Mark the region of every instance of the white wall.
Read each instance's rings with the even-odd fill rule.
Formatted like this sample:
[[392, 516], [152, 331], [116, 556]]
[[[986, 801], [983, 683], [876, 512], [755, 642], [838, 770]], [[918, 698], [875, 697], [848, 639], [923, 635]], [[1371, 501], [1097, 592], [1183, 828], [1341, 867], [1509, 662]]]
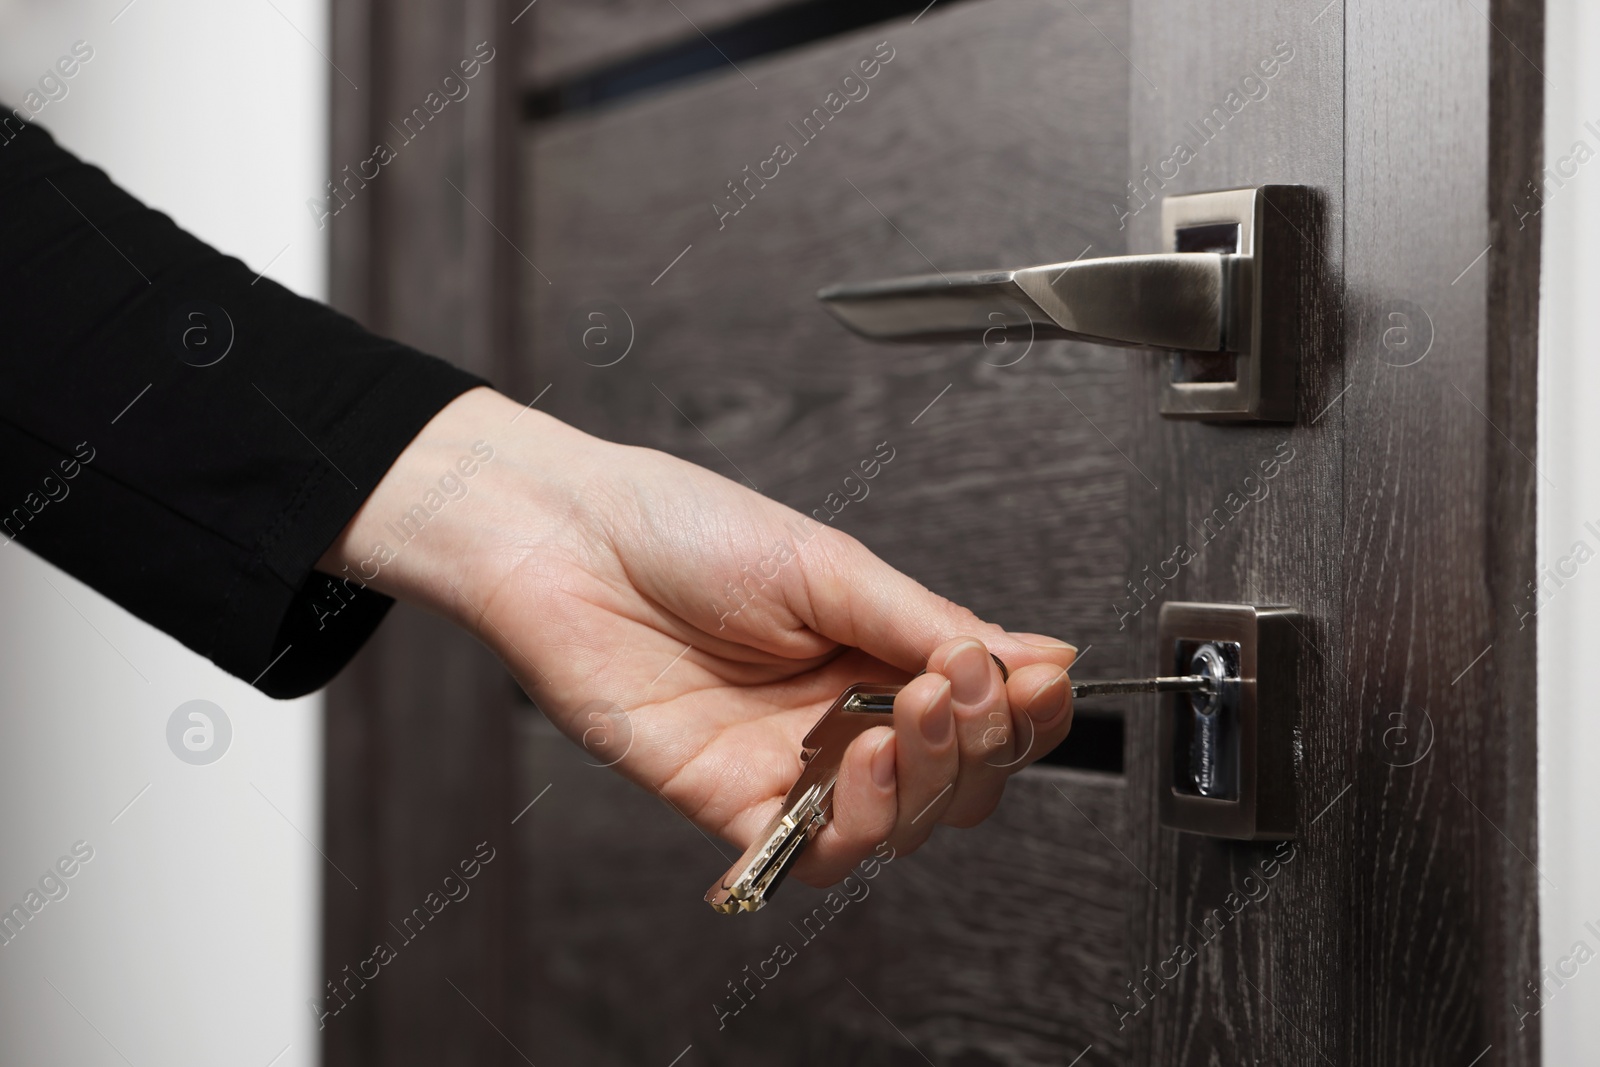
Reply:
[[[328, 872], [312, 843], [320, 839], [320, 700], [273, 703], [14, 545], [0, 549], [0, 907], [16, 903], [77, 840], [87, 841], [95, 856], [0, 954], [0, 1064], [148, 1065], [229, 1064], [283, 1067], [317, 1062], [315, 1023], [306, 1003], [316, 992], [318, 895]], [[303, 294], [325, 293], [325, 249], [303, 205], [324, 183], [327, 99], [327, 0], [35, 0], [0, 0], [0, 99], [11, 105], [77, 40], [93, 46], [94, 56], [37, 118], [63, 143], [193, 232]], [[234, 733], [225, 757], [206, 767], [181, 762], [168, 747], [165, 727], [174, 708], [196, 698], [224, 708]]]
[[[1542, 1025], [1546, 1064], [1590, 1063], [1600, 1047], [1600, 809], [1600, 559], [1578, 565], [1577, 541], [1600, 554], [1600, 365], [1600, 131], [1600, 8], [1591, 0], [1548, 0], [1546, 164], [1555, 175], [1544, 197], [1539, 462], [1555, 487], [1540, 485], [1539, 534], [1541, 569], [1563, 565], [1570, 578], [1552, 578], [1538, 612], [1540, 761], [1540, 865], [1548, 881], [1542, 882], [1542, 962], [1551, 978], [1527, 976], [1544, 987], [1542, 997], [1531, 992], [1515, 1006], [1518, 1013], [1542, 1007], [1540, 1015], [1525, 1022]], [[1573, 157], [1565, 178], [1555, 170], [1581, 140], [1598, 158], [1581, 164]], [[1581, 941], [1598, 961], [1580, 964], [1573, 949]], [[1564, 957], [1567, 976], [1556, 973]]]

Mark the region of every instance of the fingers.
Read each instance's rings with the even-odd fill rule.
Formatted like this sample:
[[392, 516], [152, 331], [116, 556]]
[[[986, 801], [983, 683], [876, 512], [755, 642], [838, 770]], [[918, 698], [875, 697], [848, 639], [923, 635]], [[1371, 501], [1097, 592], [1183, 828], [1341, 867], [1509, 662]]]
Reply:
[[798, 879], [818, 887], [835, 884], [894, 831], [897, 812], [897, 738], [892, 728], [883, 725], [864, 732], [847, 749], [834, 792], [832, 817], [809, 846], [793, 872]]
[[1061, 669], [1068, 668], [1077, 655], [1076, 647], [1045, 635], [1009, 633], [935, 593], [885, 563], [854, 538], [811, 523], [817, 534], [799, 555], [803, 570], [804, 605], [791, 602], [791, 608], [815, 631], [842, 644], [856, 646], [881, 659], [911, 672], [922, 668], [941, 645], [962, 636], [975, 636], [1013, 670], [1036, 663], [1049, 663]]
[[[913, 679], [896, 696], [892, 732], [885, 749], [864, 750], [869, 739], [890, 731], [878, 726], [860, 736], [848, 747], [833, 799], [833, 816], [807, 851], [817, 853], [798, 862], [795, 875], [820, 886], [838, 880], [880, 843], [886, 841], [899, 853], [915, 849], [926, 840], [951, 804], [962, 759], [951, 699], [951, 680], [932, 672]], [[887, 751], [894, 755], [890, 780]]]
[[950, 682], [952, 711], [958, 738], [959, 762], [956, 787], [941, 820], [955, 826], [972, 826], [984, 819], [998, 803], [1008, 772], [1005, 768], [1015, 736], [1005, 682], [986, 646], [974, 637], [964, 637], [940, 646], [929, 659], [928, 671], [946, 677]]
[[952, 684], [941, 675], [930, 673], [911, 680], [896, 697], [893, 716], [896, 739], [897, 810], [895, 823], [887, 839], [897, 853], [912, 851], [926, 840], [951, 802], [960, 765], [960, 752], [951, 701]]
[[985, 646], [974, 637], [952, 640], [934, 651], [928, 672], [908, 682], [896, 699], [893, 730], [879, 726], [861, 735], [847, 749], [833, 796], [833, 815], [797, 866], [795, 877], [818, 886], [835, 883], [885, 840], [900, 854], [924, 844], [938, 822], [964, 827], [983, 821], [999, 802], [1007, 777], [1057, 746], [1069, 732], [1073, 715], [1068, 672], [1049, 663], [1028, 664], [1004, 679]]
[[1072, 725], [1073, 711], [1070, 679], [1066, 671], [1047, 664], [1037, 664], [1014, 672], [1006, 686], [1012, 729], [1013, 743], [1004, 768], [1007, 774], [1014, 773], [1045, 755], [1066, 739]]
[[1006, 681], [987, 648], [975, 638], [961, 638], [939, 647], [930, 659], [930, 669], [949, 678], [952, 688], [952, 705], [959, 741], [959, 767], [954, 794], [940, 821], [959, 827], [971, 827], [989, 816], [999, 803], [1007, 777], [1058, 745], [1070, 728], [1069, 684], [1065, 670], [1047, 662], [1020, 666]]

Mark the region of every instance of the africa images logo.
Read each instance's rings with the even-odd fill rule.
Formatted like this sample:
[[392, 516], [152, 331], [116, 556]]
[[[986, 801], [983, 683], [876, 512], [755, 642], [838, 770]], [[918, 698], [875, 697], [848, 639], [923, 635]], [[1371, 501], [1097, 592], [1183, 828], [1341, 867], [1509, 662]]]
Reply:
[[181, 760], [192, 765], [205, 765], [216, 762], [226, 753], [231, 742], [231, 722], [223, 709], [211, 701], [196, 699], [181, 704], [170, 714], [166, 727], [166, 736], [169, 749]]

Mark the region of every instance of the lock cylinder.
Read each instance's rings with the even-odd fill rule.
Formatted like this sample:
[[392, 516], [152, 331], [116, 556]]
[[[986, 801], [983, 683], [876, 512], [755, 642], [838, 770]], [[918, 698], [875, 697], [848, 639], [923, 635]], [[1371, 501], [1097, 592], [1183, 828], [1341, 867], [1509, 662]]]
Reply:
[[1193, 719], [1190, 747], [1190, 784], [1199, 795], [1210, 797], [1231, 797], [1234, 792], [1232, 780], [1234, 776], [1224, 715], [1225, 697], [1223, 684], [1228, 677], [1227, 657], [1215, 643], [1207, 643], [1200, 646], [1191, 657], [1189, 673], [1210, 678], [1213, 684], [1206, 690], [1190, 693], [1189, 698]]
[[1159, 762], [1156, 778], [1161, 825], [1181, 831], [1237, 840], [1294, 838], [1298, 811], [1294, 744], [1305, 631], [1311, 624], [1286, 607], [1239, 604], [1173, 602], [1162, 605], [1156, 634], [1161, 670], [1184, 674], [1196, 684], [1162, 690], [1156, 750]]

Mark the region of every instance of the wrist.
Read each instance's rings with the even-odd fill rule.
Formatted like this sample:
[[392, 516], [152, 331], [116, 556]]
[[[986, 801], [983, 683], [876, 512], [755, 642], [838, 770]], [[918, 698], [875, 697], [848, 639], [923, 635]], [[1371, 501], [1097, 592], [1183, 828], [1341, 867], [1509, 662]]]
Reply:
[[477, 388], [461, 395], [437, 413], [401, 454], [317, 564], [318, 571], [423, 607], [476, 632], [482, 615], [506, 575], [573, 523], [578, 494], [564, 488], [565, 476], [582, 435], [547, 415], [526, 409], [491, 389]]

